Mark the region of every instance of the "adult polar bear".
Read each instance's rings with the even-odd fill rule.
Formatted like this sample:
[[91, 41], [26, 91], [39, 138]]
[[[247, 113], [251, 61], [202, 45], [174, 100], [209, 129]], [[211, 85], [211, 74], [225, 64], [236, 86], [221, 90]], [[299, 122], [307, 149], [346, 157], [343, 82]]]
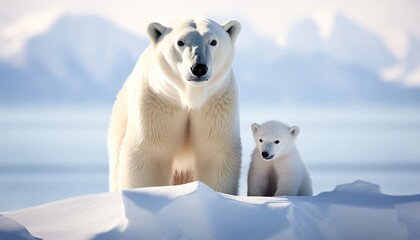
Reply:
[[152, 22], [147, 29], [151, 44], [140, 57], [133, 71], [121, 89], [114, 104], [108, 135], [108, 148], [110, 160], [110, 191], [141, 187], [176, 184], [196, 180], [202, 181], [217, 191], [237, 195], [241, 163], [241, 148], [239, 126], [238, 89], [232, 68], [235, 41], [240, 31], [240, 24], [236, 21], [230, 21], [223, 25], [203, 17], [182, 18], [167, 26]]

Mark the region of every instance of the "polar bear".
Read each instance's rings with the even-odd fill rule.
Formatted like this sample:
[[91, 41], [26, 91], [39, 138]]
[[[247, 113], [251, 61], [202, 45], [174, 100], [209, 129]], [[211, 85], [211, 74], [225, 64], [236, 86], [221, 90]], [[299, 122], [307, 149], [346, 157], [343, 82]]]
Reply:
[[253, 152], [248, 175], [248, 196], [273, 196], [286, 195], [290, 196], [299, 195], [312, 195], [312, 185], [309, 173], [299, 155], [294, 142], [300, 130], [295, 126], [289, 127], [285, 124], [277, 121], [269, 121], [262, 124], [253, 123], [251, 127], [256, 144], [256, 147]]
[[197, 180], [205, 183], [217, 191], [230, 194], [237, 194], [241, 167], [241, 144], [239, 126], [238, 87], [232, 68], [234, 45], [241, 28], [240, 22], [233, 20], [221, 25], [205, 17], [186, 17], [172, 22], [165, 26], [158, 23], [151, 23], [147, 30], [151, 43], [142, 54], [117, 96], [112, 112], [108, 135], [108, 151], [110, 162], [110, 191], [142, 187], [178, 184]]

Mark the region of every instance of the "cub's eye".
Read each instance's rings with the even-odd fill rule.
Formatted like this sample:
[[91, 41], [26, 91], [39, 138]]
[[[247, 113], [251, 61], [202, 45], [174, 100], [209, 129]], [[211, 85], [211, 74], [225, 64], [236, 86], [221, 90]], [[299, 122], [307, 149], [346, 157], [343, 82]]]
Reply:
[[263, 140], [261, 139], [259, 139], [259, 142], [263, 142]]
[[185, 42], [181, 40], [180, 39], [177, 43], [177, 45], [181, 47], [185, 45]]
[[275, 144], [279, 144], [281, 142], [279, 140], [275, 140], [274, 142]]
[[210, 43], [211, 46], [216, 46], [217, 45], [217, 41], [216, 40], [212, 40]]

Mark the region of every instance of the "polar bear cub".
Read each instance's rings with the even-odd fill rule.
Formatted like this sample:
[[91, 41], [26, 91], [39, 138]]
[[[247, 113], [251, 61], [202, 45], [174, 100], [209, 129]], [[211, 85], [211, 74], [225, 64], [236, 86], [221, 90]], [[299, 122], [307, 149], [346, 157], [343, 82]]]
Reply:
[[248, 174], [248, 196], [272, 196], [287, 195], [291, 196], [296, 195], [312, 195], [312, 185], [310, 176], [299, 154], [295, 145], [295, 140], [301, 130], [295, 126], [290, 127], [283, 123], [276, 121], [269, 121], [262, 124], [253, 123], [251, 127], [256, 144], [256, 147], [252, 154], [252, 157]]

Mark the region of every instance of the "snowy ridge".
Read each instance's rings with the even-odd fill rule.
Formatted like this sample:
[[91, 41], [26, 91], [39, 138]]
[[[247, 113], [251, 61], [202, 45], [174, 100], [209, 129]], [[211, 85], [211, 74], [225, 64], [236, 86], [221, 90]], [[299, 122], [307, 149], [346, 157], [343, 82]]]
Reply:
[[[360, 181], [354, 183], [338, 186], [334, 191], [322, 193], [313, 197], [254, 197], [234, 196], [218, 193], [202, 183], [196, 182], [177, 186], [155, 187], [78, 197], [18, 211], [6, 212], [0, 219], [0, 223], [6, 221], [17, 224], [0, 224], [0, 239], [31, 239], [27, 234], [24, 238], [18, 238], [27, 231], [35, 237], [45, 239], [233, 239], [402, 239], [420, 239], [420, 195], [404, 196], [389, 196], [380, 193], [379, 186]], [[13, 229], [15, 235], [10, 235]]]

